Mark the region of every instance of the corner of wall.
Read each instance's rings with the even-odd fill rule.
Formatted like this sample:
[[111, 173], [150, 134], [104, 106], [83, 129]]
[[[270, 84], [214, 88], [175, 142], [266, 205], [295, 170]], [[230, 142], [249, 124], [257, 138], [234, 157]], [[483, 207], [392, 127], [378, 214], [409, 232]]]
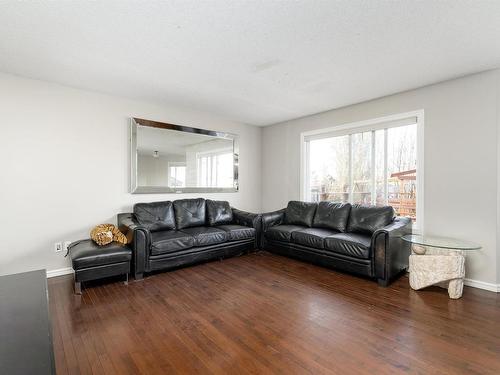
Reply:
[[500, 68], [496, 70], [496, 89], [497, 103], [496, 110], [497, 132], [497, 221], [496, 226], [497, 230], [496, 237], [496, 278], [497, 288], [500, 287]]
[[260, 130], [260, 198], [259, 207], [260, 207], [259, 211], [263, 213], [264, 205], [264, 169], [265, 165], [264, 162], [266, 158], [265, 157], [264, 153], [265, 149], [264, 144], [264, 132], [265, 127], [261, 125]]

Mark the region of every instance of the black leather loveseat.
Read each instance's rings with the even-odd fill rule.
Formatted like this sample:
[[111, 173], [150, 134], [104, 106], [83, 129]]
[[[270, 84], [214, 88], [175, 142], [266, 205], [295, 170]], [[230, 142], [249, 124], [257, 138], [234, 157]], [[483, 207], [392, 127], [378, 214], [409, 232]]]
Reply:
[[131, 245], [133, 253], [132, 262], [132, 268], [136, 279], [142, 278], [144, 272], [148, 272], [175, 268], [180, 266], [238, 255], [258, 248], [258, 243], [260, 224], [260, 215], [254, 214], [231, 208], [228, 202], [208, 200], [200, 198], [148, 203], [139, 203], [134, 206], [133, 213], [118, 214], [118, 226], [131, 240]]
[[410, 219], [405, 217], [395, 217], [393, 208], [389, 206], [382, 207], [366, 206], [327, 202], [311, 203], [291, 201], [286, 208], [278, 211], [262, 214], [262, 234], [261, 247], [268, 251], [325, 266], [377, 279], [380, 285], [387, 286], [391, 280], [407, 269], [410, 250], [410, 245], [401, 240], [401, 236], [411, 233], [412, 223]]

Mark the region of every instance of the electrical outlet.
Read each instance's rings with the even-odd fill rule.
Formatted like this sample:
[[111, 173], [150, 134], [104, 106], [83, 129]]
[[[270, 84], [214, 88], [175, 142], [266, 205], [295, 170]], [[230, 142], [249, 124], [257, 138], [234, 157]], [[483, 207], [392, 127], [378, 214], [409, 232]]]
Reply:
[[61, 242], [57, 242], [56, 244], [55, 242], [54, 248], [55, 252], [61, 252], [63, 248], [63, 246]]
[[71, 241], [64, 241], [63, 244], [63, 248], [64, 252], [67, 252], [68, 250], [68, 248], [71, 243]]

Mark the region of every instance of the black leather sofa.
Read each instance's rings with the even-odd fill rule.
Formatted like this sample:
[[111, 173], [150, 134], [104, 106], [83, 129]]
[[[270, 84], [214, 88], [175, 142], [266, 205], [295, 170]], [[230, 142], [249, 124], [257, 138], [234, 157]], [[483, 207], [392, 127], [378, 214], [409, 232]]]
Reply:
[[144, 273], [159, 270], [167, 270], [194, 263], [240, 255], [258, 248], [259, 242], [260, 215], [242, 211], [231, 207], [228, 202], [208, 200], [200, 198], [148, 203], [139, 203], [134, 206], [133, 213], [126, 213], [118, 214], [118, 223], [120, 230], [129, 237], [133, 254], [132, 261], [132, 268], [136, 279], [141, 279]]
[[268, 251], [328, 267], [376, 279], [380, 285], [386, 286], [397, 276], [407, 269], [410, 250], [410, 245], [401, 240], [401, 236], [411, 233], [412, 223], [410, 219], [405, 217], [395, 217], [393, 208], [389, 206], [380, 207], [355, 205], [329, 202], [311, 203], [290, 201], [286, 209], [262, 214], [262, 225], [261, 248]]

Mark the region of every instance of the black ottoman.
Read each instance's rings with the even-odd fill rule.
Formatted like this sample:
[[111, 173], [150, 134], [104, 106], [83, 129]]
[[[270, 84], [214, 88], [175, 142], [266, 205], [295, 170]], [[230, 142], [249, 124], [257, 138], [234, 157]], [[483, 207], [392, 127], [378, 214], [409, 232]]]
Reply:
[[81, 294], [81, 282], [125, 274], [126, 276], [126, 284], [128, 281], [128, 275], [130, 271], [130, 265], [132, 254], [131, 249], [125, 245], [114, 243], [103, 246], [99, 246], [93, 241], [89, 239], [71, 243], [68, 248], [74, 271], [75, 285], [75, 293]]

